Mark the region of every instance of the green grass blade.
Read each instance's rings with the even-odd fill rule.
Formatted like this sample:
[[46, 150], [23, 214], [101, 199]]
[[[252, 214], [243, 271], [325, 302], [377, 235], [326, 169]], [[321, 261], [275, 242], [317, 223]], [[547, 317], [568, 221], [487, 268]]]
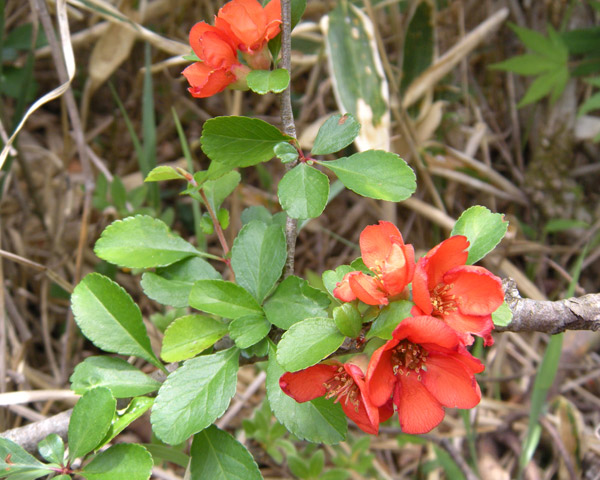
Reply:
[[[151, 48], [149, 43], [145, 43], [145, 67], [142, 97], [142, 130], [143, 152], [143, 163], [140, 158], [140, 168], [145, 178], [152, 169], [156, 167], [156, 122], [154, 110], [153, 85], [151, 67]], [[160, 206], [160, 202], [158, 184], [154, 183], [150, 187], [149, 192], [151, 203], [158, 213]]]
[[[532, 395], [528, 429], [519, 461], [519, 477], [521, 479], [525, 468], [531, 459], [537, 447], [541, 433], [541, 427], [538, 421], [540, 415], [545, 405], [547, 394], [554, 381], [561, 355], [564, 333], [552, 336], [546, 350], [537, 375], [535, 381]], [[567, 290], [566, 298], [573, 296], [576, 285], [580, 276], [583, 261], [587, 255], [588, 247], [587, 245], [577, 260], [573, 270], [572, 280]]]
[[[187, 168], [190, 173], [194, 173], [193, 161], [187, 140], [178, 116], [174, 107], [172, 107], [172, 113], [182, 149], [182, 152], [187, 163]], [[197, 246], [201, 249], [206, 249], [206, 239], [201, 227], [201, 219], [200, 202], [192, 198], [192, 207], [195, 233], [197, 241]]]

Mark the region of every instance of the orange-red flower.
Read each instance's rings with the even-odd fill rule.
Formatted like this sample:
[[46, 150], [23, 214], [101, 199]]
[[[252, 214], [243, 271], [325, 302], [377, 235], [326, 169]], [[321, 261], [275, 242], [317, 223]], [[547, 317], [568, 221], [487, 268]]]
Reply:
[[333, 361], [327, 364], [319, 364], [297, 372], [289, 372], [282, 375], [279, 382], [282, 390], [299, 403], [309, 401], [322, 396], [329, 398], [336, 398], [335, 402], [339, 402], [346, 415], [357, 424], [360, 429], [369, 434], [378, 434], [379, 423], [389, 419], [394, 412], [390, 402], [384, 402], [380, 408], [374, 406], [365, 394], [365, 387], [364, 374], [360, 367], [349, 363], [343, 364]]
[[385, 305], [389, 303], [388, 298], [400, 295], [411, 281], [415, 270], [414, 251], [413, 245], [405, 245], [402, 236], [396, 226], [386, 221], [380, 221], [378, 225], [372, 225], [365, 228], [361, 234], [359, 240], [363, 263], [376, 275], [370, 276], [358, 271], [347, 273], [341, 282], [338, 282], [333, 292], [334, 296], [343, 301], [348, 302], [357, 298], [368, 305]]
[[481, 393], [473, 374], [483, 371], [484, 366], [465, 349], [455, 331], [439, 319], [429, 316], [418, 316], [404, 319], [393, 332], [393, 338], [373, 353], [367, 371], [366, 381], [368, 396], [375, 406], [386, 404], [391, 396], [398, 411], [399, 421], [403, 432], [413, 434], [426, 433], [438, 425], [443, 419], [445, 413], [443, 407], [471, 408], [477, 405], [481, 398]]
[[237, 60], [237, 53], [234, 41], [225, 33], [219, 29], [204, 22], [199, 22], [190, 30], [189, 41], [192, 49], [201, 61], [192, 64], [182, 72], [190, 84], [189, 92], [195, 97], [201, 98], [210, 96], [220, 92], [237, 80], [239, 75], [247, 73], [247, 69]]
[[494, 326], [490, 315], [505, 301], [500, 279], [483, 267], [465, 265], [468, 255], [467, 249], [470, 244], [464, 236], [458, 235], [447, 239], [431, 250], [418, 261], [412, 284], [414, 306], [411, 313], [415, 315], [431, 315], [443, 320], [458, 333], [465, 345], [471, 345], [474, 339], [471, 334], [483, 337], [486, 345], [493, 345], [491, 331]]
[[235, 42], [236, 48], [251, 55], [261, 51], [269, 40], [275, 37], [280, 32], [281, 16], [281, 9], [280, 0], [272, 0], [264, 7], [256, 0], [231, 0], [219, 10], [215, 23], [217, 27], [227, 33]]

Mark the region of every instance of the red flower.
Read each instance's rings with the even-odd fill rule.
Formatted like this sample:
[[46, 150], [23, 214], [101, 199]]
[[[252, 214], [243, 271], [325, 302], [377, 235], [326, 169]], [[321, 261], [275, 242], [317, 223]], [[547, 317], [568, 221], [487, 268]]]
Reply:
[[199, 22], [190, 30], [189, 41], [192, 49], [201, 61], [191, 65], [182, 72], [190, 84], [189, 92], [195, 97], [208, 97], [220, 92], [237, 80], [239, 75], [243, 75], [247, 69], [238, 60], [234, 41], [219, 29], [204, 22]]
[[369, 434], [378, 434], [379, 423], [389, 419], [394, 412], [390, 402], [384, 402], [380, 408], [374, 407], [365, 393], [364, 373], [358, 365], [348, 363], [344, 364], [333, 361], [328, 364], [319, 364], [297, 372], [288, 372], [282, 375], [279, 382], [282, 390], [296, 401], [302, 403], [323, 396], [327, 398], [336, 398], [335, 402], [340, 402], [343, 410], [348, 417], [355, 422], [360, 429]]
[[465, 265], [468, 255], [467, 249], [469, 245], [466, 237], [458, 235], [447, 239], [431, 250], [418, 261], [412, 284], [413, 300], [415, 304], [411, 313], [415, 315], [431, 315], [443, 320], [458, 333], [465, 346], [473, 343], [473, 334], [483, 337], [486, 346], [494, 343], [490, 332], [494, 327], [491, 315], [505, 300], [500, 279], [483, 267]]
[[437, 426], [442, 420], [445, 413], [443, 407], [471, 408], [477, 405], [481, 398], [481, 393], [473, 374], [483, 371], [484, 366], [465, 349], [455, 331], [442, 321], [430, 316], [418, 316], [404, 319], [393, 332], [393, 338], [374, 352], [369, 363], [366, 380], [368, 396], [374, 405], [383, 405], [392, 397], [398, 411], [399, 421], [403, 432], [412, 434], [425, 433]]
[[269, 40], [275, 37], [280, 32], [281, 16], [281, 9], [280, 0], [272, 0], [264, 7], [256, 0], [232, 0], [219, 10], [215, 23], [217, 27], [227, 33], [235, 42], [236, 48], [251, 55], [261, 51]]
[[379, 225], [372, 225], [365, 228], [360, 236], [360, 245], [363, 263], [376, 275], [373, 277], [357, 271], [346, 274], [341, 282], [338, 282], [333, 292], [334, 296], [343, 301], [348, 302], [357, 298], [368, 305], [388, 305], [388, 297], [393, 297], [402, 293], [407, 285], [411, 282], [415, 268], [414, 257], [414, 249], [412, 245], [405, 245], [401, 233], [392, 223], [380, 220]]

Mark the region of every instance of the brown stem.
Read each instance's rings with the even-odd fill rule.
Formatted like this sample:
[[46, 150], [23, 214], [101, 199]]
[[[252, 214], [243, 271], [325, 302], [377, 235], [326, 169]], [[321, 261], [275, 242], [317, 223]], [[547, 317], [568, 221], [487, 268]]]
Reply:
[[[291, 72], [291, 0], [282, 0], [281, 4], [282, 14], [282, 44], [281, 51], [282, 53], [281, 66]], [[291, 81], [289, 86], [281, 93], [280, 97], [281, 119], [284, 133], [296, 139], [296, 131], [292, 109], [291, 100]], [[287, 277], [294, 273], [294, 267], [295, 247], [297, 235], [297, 220], [288, 216], [286, 220], [285, 232], [287, 248], [287, 258], [284, 276]], [[296, 165], [297, 161], [286, 164], [286, 172], [290, 170]]]
[[[222, 229], [217, 217], [210, 205], [203, 189], [200, 189], [199, 192], [205, 204], [207, 210], [212, 220], [215, 230], [215, 231], [223, 249], [224, 255], [223, 253], [224, 261], [230, 269], [233, 276], [234, 274], [232, 269], [230, 259], [226, 257], [230, 251]], [[195, 186], [197, 186], [194, 181]]]

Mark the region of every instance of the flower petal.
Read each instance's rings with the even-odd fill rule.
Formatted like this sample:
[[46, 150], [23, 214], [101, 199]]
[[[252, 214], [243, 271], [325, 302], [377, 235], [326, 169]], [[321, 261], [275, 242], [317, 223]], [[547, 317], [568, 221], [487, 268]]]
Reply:
[[427, 272], [429, 290], [431, 290], [440, 283], [442, 282], [442, 278], [445, 273], [452, 268], [459, 265], [464, 265], [467, 259], [469, 243], [466, 237], [461, 235], [456, 235], [445, 240], [428, 252], [428, 254], [420, 260], [427, 259], [424, 261]]
[[447, 407], [458, 408], [472, 408], [480, 402], [481, 397], [480, 393], [476, 387], [477, 383], [473, 375], [469, 374], [462, 363], [451, 356], [436, 352], [431, 352], [427, 359], [427, 371], [422, 374], [423, 383], [434, 397], [443, 405]]
[[379, 287], [378, 281], [373, 277], [367, 275], [362, 272], [350, 272], [348, 275], [348, 279], [350, 287], [358, 299], [369, 305], [388, 305], [388, 300], [386, 294]]
[[266, 16], [266, 25], [265, 40], [268, 41], [275, 37], [279, 33], [280, 29], [280, 24], [282, 23], [281, 16], [281, 4], [280, 0], [271, 0], [264, 8]]
[[349, 302], [355, 300], [356, 296], [352, 290], [350, 286], [349, 280], [349, 276], [355, 272], [350, 272], [344, 276], [341, 282], [336, 283], [336, 288], [334, 288], [333, 293], [334, 297], [344, 302]]
[[442, 317], [445, 322], [458, 333], [462, 341], [466, 345], [471, 345], [474, 339], [471, 334], [479, 336], [483, 338], [486, 346], [493, 345], [493, 339], [490, 334], [494, 327], [491, 314], [481, 316], [460, 314], [462, 313], [455, 311], [446, 314]]
[[327, 390], [324, 384], [335, 376], [341, 364], [338, 363], [334, 364], [318, 364], [297, 372], [286, 372], [281, 376], [279, 381], [280, 387], [284, 392], [298, 402], [301, 403], [320, 397], [326, 394]]
[[196, 62], [186, 68], [182, 73], [186, 78], [190, 84], [189, 92], [195, 97], [199, 98], [203, 98], [211, 96], [222, 91], [231, 83], [236, 79], [228, 69], [213, 69], [204, 63]]
[[414, 373], [408, 376], [400, 375], [396, 387], [394, 394], [394, 402], [397, 406], [400, 425], [404, 433], [415, 434], [427, 433], [434, 428], [443, 420], [445, 413], [443, 407], [418, 379]]
[[402, 242], [402, 236], [396, 226], [390, 222], [384, 221], [380, 221], [378, 225], [372, 225], [368, 226], [361, 232], [359, 241], [362, 259], [365, 264], [369, 269], [374, 270], [384, 263], [389, 254], [392, 247], [391, 236], [398, 237]]
[[367, 370], [366, 380], [367, 394], [374, 406], [380, 407], [386, 404], [390, 398], [392, 394], [396, 380], [391, 362], [392, 349], [399, 344], [397, 340], [392, 339], [374, 352], [371, 357]]
[[263, 8], [257, 0], [232, 0], [224, 5], [219, 11], [215, 23], [216, 26], [226, 31], [231, 32], [238, 41], [237, 48], [243, 51], [249, 52], [260, 49], [264, 43], [267, 17]]
[[444, 283], [452, 286], [448, 293], [456, 296], [461, 313], [469, 315], [488, 315], [495, 311], [504, 301], [504, 294], [500, 278], [494, 275], [485, 268], [477, 266], [456, 266], [444, 274], [443, 279]]
[[415, 269], [414, 254], [414, 246], [401, 244], [392, 238], [392, 246], [381, 276], [385, 289], [390, 297], [400, 294], [412, 280]]
[[443, 321], [434, 317], [423, 315], [424, 316], [409, 317], [403, 320], [396, 328], [393, 333], [393, 338], [399, 341], [405, 339], [418, 344], [434, 344], [451, 349], [457, 348], [459, 344], [459, 338], [454, 330]]

